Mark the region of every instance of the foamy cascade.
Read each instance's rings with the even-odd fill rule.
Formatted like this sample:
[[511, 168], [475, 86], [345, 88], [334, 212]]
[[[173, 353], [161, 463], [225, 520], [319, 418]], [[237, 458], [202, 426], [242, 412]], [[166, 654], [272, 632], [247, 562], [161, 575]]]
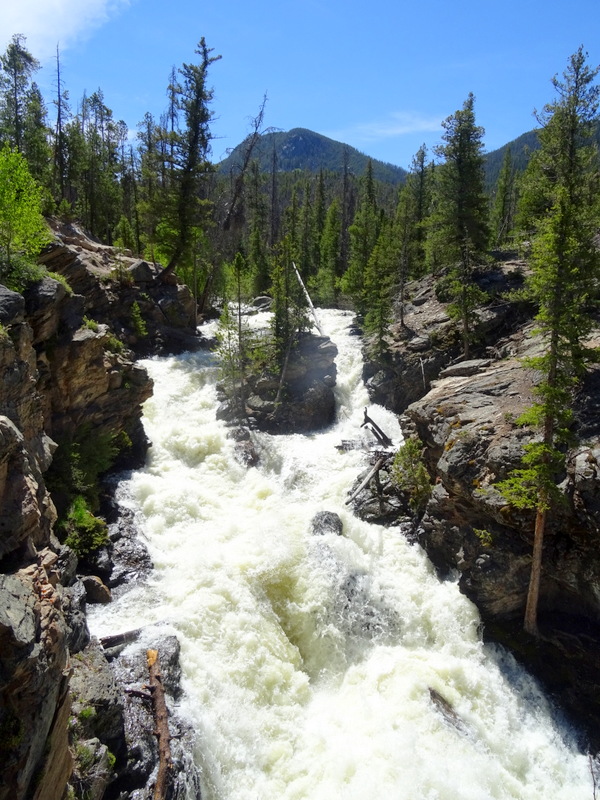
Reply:
[[[361, 377], [360, 342], [347, 331], [352, 316], [342, 311], [321, 311], [321, 323], [338, 347], [338, 422], [325, 432], [309, 436], [253, 435], [262, 461], [256, 469], [238, 464], [225, 425], [215, 419], [217, 367], [209, 355], [201, 353], [145, 361], [155, 383], [155, 394], [145, 405], [145, 426], [152, 445], [147, 466], [121, 485], [120, 492], [135, 507], [155, 565], [151, 578], [91, 615], [92, 632], [100, 636], [158, 622], [175, 631], [181, 642], [184, 694], [179, 710], [197, 730], [197, 759], [203, 774], [203, 800], [592, 800], [593, 794], [587, 760], [570, 742], [538, 688], [502, 649], [482, 644], [477, 611], [452, 582], [440, 582], [420, 547], [408, 544], [397, 529], [362, 523], [345, 505], [348, 489], [367, 462], [361, 450], [338, 452], [339, 441], [369, 435], [360, 426], [368, 399]], [[309, 521], [322, 510], [337, 512], [344, 523], [344, 536], [311, 536]], [[369, 413], [398, 445], [402, 439], [396, 418], [382, 408], [369, 406]]]

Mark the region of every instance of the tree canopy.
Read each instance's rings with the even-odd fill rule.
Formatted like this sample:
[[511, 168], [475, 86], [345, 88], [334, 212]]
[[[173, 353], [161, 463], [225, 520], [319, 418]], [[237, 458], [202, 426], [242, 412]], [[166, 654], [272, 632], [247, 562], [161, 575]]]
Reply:
[[38, 254], [40, 249], [50, 238], [50, 234], [41, 211], [42, 191], [30, 174], [26, 160], [20, 153], [5, 144], [0, 151], [0, 246], [3, 273], [7, 273], [14, 265], [15, 258], [19, 255], [32, 258]]

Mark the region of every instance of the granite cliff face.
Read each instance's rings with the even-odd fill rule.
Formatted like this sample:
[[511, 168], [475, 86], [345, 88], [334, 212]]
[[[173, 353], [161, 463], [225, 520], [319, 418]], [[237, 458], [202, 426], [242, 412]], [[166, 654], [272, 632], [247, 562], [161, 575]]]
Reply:
[[[47, 268], [64, 276], [74, 291], [70, 294], [61, 281], [48, 276], [21, 295], [0, 286], [0, 612], [0, 760], [2, 764], [1, 800], [19, 800], [26, 797], [61, 800], [72, 771], [72, 759], [68, 744], [68, 726], [71, 710], [71, 680], [85, 660], [73, 658], [88, 645], [89, 635], [85, 621], [85, 601], [98, 600], [97, 578], [86, 583], [74, 553], [58, 541], [55, 529], [57, 511], [44, 479], [59, 446], [75, 440], [84, 428], [90, 436], [121, 436], [121, 464], [141, 463], [147, 444], [140, 421], [142, 404], [150, 395], [153, 387], [144, 369], [135, 364], [130, 346], [142, 352], [158, 342], [158, 349], [176, 349], [195, 343], [194, 302], [186, 288], [173, 283], [167, 287], [154, 285], [154, 268], [93, 242], [72, 226], [56, 226], [56, 239], [43, 255]], [[106, 780], [113, 773], [108, 758]], [[111, 742], [98, 742], [106, 751]]]
[[[524, 367], [521, 358], [534, 355], [540, 346], [529, 318], [532, 310], [498, 299], [472, 319], [479, 338], [471, 362], [460, 361], [456, 328], [434, 295], [431, 279], [412, 285], [413, 300], [405, 309], [405, 327], [394, 326], [390, 362], [367, 364], [366, 373], [373, 397], [401, 414], [405, 435], [417, 434], [425, 446], [424, 455], [433, 487], [417, 536], [442, 576], [458, 576], [460, 589], [479, 607], [487, 635], [506, 644], [545, 685], [580, 726], [590, 747], [598, 748], [600, 635], [600, 420], [598, 415], [600, 367], [591, 368], [575, 399], [575, 443], [567, 455], [561, 489], [565, 502], [551, 514], [545, 539], [539, 614], [540, 637], [535, 641], [521, 632], [531, 561], [534, 515], [511, 507], [493, 485], [520, 463], [524, 445], [535, 437], [535, 432], [514, 422], [531, 401], [537, 373]], [[512, 262], [482, 277], [483, 283], [507, 287], [518, 284], [524, 265]]]

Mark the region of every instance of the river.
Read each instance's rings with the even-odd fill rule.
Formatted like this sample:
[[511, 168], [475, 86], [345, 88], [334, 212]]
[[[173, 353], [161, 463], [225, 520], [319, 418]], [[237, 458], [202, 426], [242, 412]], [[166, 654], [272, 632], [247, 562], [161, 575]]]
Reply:
[[[261, 464], [248, 469], [236, 460], [226, 426], [215, 418], [217, 366], [205, 352], [144, 361], [155, 382], [154, 396], [146, 403], [144, 424], [152, 445], [146, 466], [121, 484], [120, 496], [135, 509], [156, 569], [148, 580], [131, 588], [109, 606], [91, 610], [90, 627], [99, 636], [160, 622], [181, 641], [184, 694], [177, 709], [197, 730], [197, 760], [203, 775], [202, 800], [594, 800], [587, 757], [578, 751], [536, 684], [502, 648], [482, 643], [478, 612], [451, 581], [440, 582], [420, 546], [408, 543], [398, 528], [386, 528], [357, 520], [345, 502], [349, 488], [367, 464], [362, 450], [337, 451], [336, 444], [368, 433], [360, 429], [364, 408], [398, 445], [402, 438], [395, 416], [370, 403], [361, 376], [360, 341], [349, 334], [350, 314], [340, 311], [320, 311], [321, 324], [338, 346], [337, 423], [314, 436], [253, 434]], [[343, 536], [310, 534], [310, 519], [322, 510], [336, 512], [343, 520]]]

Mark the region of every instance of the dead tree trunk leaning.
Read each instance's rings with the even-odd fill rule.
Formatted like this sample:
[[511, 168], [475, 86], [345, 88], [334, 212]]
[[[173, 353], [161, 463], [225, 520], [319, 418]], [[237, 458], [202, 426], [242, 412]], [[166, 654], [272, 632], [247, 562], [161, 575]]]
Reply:
[[172, 761], [170, 747], [170, 736], [168, 722], [168, 715], [157, 650], [147, 650], [147, 660], [149, 671], [149, 682], [148, 687], [151, 693], [155, 724], [155, 732], [158, 741], [159, 757], [159, 766], [152, 800], [166, 800], [166, 794], [170, 780], [172, 768]]
[[319, 322], [317, 314], [307, 289], [294, 262], [292, 260], [292, 266], [298, 281], [302, 289], [308, 304], [311, 310], [315, 323], [320, 335], [325, 336]]
[[[381, 506], [381, 485], [379, 481], [379, 472], [389, 458], [389, 454], [383, 454], [379, 453], [378, 459], [372, 468], [358, 487], [354, 491], [346, 501], [346, 505], [350, 504], [370, 482], [375, 477], [377, 484], [377, 492], [380, 499]], [[367, 414], [367, 407], [364, 410], [364, 420], [360, 427], [367, 427], [373, 434], [381, 447], [386, 448], [390, 447], [393, 443], [391, 439], [383, 431]]]
[[364, 410], [364, 420], [360, 427], [368, 427], [374, 435], [379, 443], [383, 447], [388, 447], [392, 445], [392, 441], [372, 419], [368, 416], [366, 407]]

